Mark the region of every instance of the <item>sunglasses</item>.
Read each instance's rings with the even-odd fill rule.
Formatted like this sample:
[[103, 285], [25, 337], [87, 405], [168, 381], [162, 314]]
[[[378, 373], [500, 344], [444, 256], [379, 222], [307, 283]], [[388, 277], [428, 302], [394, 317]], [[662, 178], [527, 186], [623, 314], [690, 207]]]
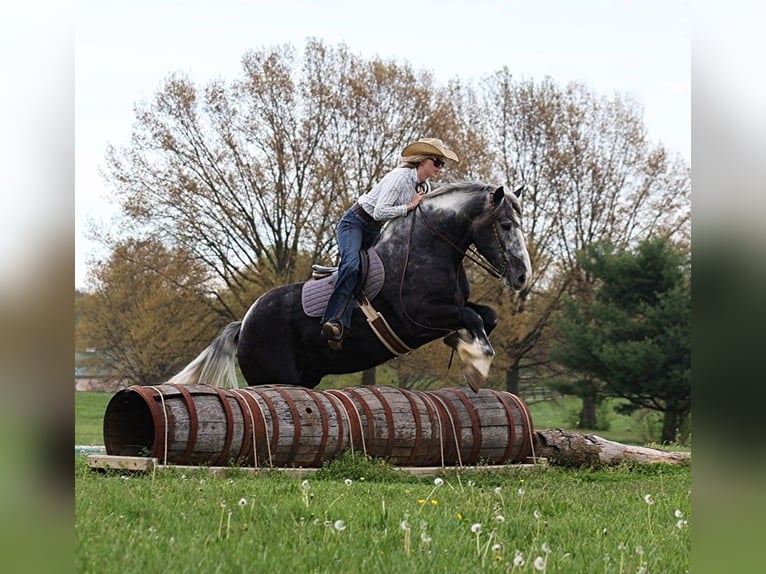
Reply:
[[437, 168], [442, 168], [445, 164], [445, 160], [439, 158], [435, 158], [431, 157], [432, 158], [429, 158]]

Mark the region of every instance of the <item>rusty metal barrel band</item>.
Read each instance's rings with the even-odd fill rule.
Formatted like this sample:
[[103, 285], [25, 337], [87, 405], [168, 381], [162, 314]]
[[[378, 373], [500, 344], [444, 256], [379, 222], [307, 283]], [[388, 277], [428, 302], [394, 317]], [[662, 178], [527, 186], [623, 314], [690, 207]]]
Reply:
[[[383, 409], [387, 424], [388, 431], [386, 434], [387, 438], [386, 443], [381, 456], [384, 458], [392, 455], [392, 446], [395, 428], [396, 428], [393, 414], [390, 402], [376, 386], [369, 386], [368, 390], [378, 399]], [[398, 389], [397, 392], [401, 392]]]
[[[338, 440], [336, 444], [336, 447], [333, 453], [327, 453], [328, 459], [333, 458], [343, 450], [345, 433], [344, 418], [348, 420], [348, 414], [345, 408], [339, 398], [328, 391], [323, 392], [336, 415], [338, 427]], [[349, 444], [351, 444], [350, 427], [350, 421], [349, 424]], [[340, 408], [338, 408], [338, 404], [340, 404]]]
[[227, 464], [229, 457], [229, 451], [233, 438], [234, 425], [232, 409], [228, 399], [229, 395], [225, 390], [217, 387], [211, 387], [217, 395], [220, 401], [226, 420], [227, 425], [225, 438], [224, 439], [224, 444], [218, 459], [214, 463], [213, 465], [222, 466]]
[[[432, 394], [425, 391], [411, 391], [422, 400], [425, 405], [432, 423], [432, 443], [434, 434], [433, 429], [438, 427], [438, 432], [439, 442], [438, 442], [441, 466], [445, 466], [445, 437], [449, 435], [447, 425], [448, 414], [441, 403], [441, 400], [434, 400], [437, 398]], [[436, 426], [433, 425], [434, 417], [436, 421]]]
[[523, 401], [516, 395], [509, 393], [509, 397], [517, 406], [523, 419], [522, 427], [527, 431], [522, 433], [522, 441], [521, 446], [516, 458], [521, 461], [524, 457], [531, 455], [534, 456], [534, 446], [532, 442], [532, 436], [533, 426], [530, 413]]
[[[127, 388], [137, 393], [143, 398], [150, 411], [154, 427], [154, 438], [151, 451], [151, 456], [163, 461], [163, 439], [158, 431], [164, 427], [165, 419], [165, 415], [155, 399], [155, 392], [160, 393], [151, 387], [135, 385]], [[165, 452], [167, 449], [167, 445], [165, 445]]]
[[339, 390], [329, 390], [325, 392], [338, 399], [343, 407], [349, 422], [349, 443], [352, 448], [355, 446], [354, 439], [356, 435], [363, 451], [366, 455], [366, 444], [364, 439], [361, 418], [352, 400], [344, 393]]
[[415, 427], [415, 438], [411, 453], [405, 463], [407, 465], [411, 465], [414, 460], [420, 455], [420, 451], [419, 451], [422, 440], [423, 431], [420, 413], [413, 393], [405, 389], [401, 389], [401, 391], [407, 399], [410, 405], [413, 415]]
[[341, 392], [348, 395], [352, 398], [352, 404], [354, 397], [359, 404], [360, 404], [365, 416], [367, 420], [367, 436], [365, 453], [373, 447], [370, 445], [375, 445], [374, 427], [373, 414], [368, 403], [364, 397], [360, 396], [360, 393], [354, 389], [350, 388], [346, 388], [341, 390]]
[[[439, 391], [433, 391], [431, 394], [437, 401], [441, 403], [445, 410], [449, 419], [455, 448], [455, 456], [459, 466], [463, 467], [462, 452], [463, 447], [462, 440], [462, 428], [460, 425], [460, 418], [455, 406], [449, 398], [441, 395]], [[449, 446], [451, 442], [447, 441], [444, 446]]]
[[[473, 404], [461, 389], [451, 389], [451, 391], [464, 406], [470, 420], [472, 432], [472, 446], [468, 458], [468, 463], [471, 464], [478, 462], [479, 456], [481, 450], [483, 439], [482, 429], [478, 414]], [[488, 390], [484, 389], [485, 393]]]
[[[515, 419], [514, 407], [516, 405], [512, 394], [498, 391], [497, 396], [503, 406], [507, 416], [508, 422], [508, 444], [503, 456], [505, 460], [512, 460], [521, 453], [515, 452], [517, 446], [515, 441], [517, 440], [514, 421]], [[514, 405], [510, 403], [514, 401]]]
[[[271, 390], [271, 385], [260, 390], [256, 390], [257, 394], [261, 397], [268, 407], [267, 411], [269, 412], [272, 424], [271, 440], [269, 442], [269, 447], [271, 454], [277, 449], [279, 440], [280, 430], [276, 415], [277, 411], [275, 407], [274, 403], [267, 393], [266, 391]], [[272, 460], [270, 458], [270, 464], [273, 464]]]
[[189, 391], [184, 385], [174, 384], [168, 384], [178, 390], [182, 397], [189, 417], [189, 434], [186, 448], [178, 460], [177, 464], [185, 465], [193, 453], [196, 445], [198, 429], [198, 418], [196, 405], [194, 399]]
[[228, 394], [234, 398], [239, 407], [243, 422], [242, 439], [239, 451], [236, 458], [235, 463], [239, 464], [247, 459], [247, 454], [251, 447], [252, 427], [253, 422], [249, 410], [249, 405], [246, 403], [244, 398], [238, 393], [236, 389], [229, 389]]
[[308, 396], [312, 398], [318, 409], [322, 428], [322, 437], [316, 455], [311, 464], [311, 466], [319, 466], [324, 458], [326, 448], [329, 437], [329, 415], [322, 403], [322, 394], [313, 390], [307, 389], [306, 392]]
[[[241, 390], [248, 396], [249, 403], [253, 409], [253, 412], [258, 411], [261, 417], [255, 417], [257, 429], [261, 420], [260, 431], [255, 437], [264, 437], [264, 440], [267, 452], [269, 466], [273, 466], [272, 445], [272, 435], [270, 435], [268, 428], [268, 421], [264, 410], [260, 403], [259, 398], [266, 402], [267, 398], [255, 387], [249, 387]], [[267, 402], [267, 407], [271, 408], [274, 406], [269, 402]], [[254, 446], [254, 457], [258, 456]], [[272, 428], [275, 423], [272, 415]], [[255, 464], [257, 467], [257, 457]], [[273, 414], [273, 410], [269, 412]]]
[[[270, 452], [269, 436], [267, 426], [267, 421], [257, 397], [245, 390], [243, 394], [253, 414], [254, 434], [252, 449], [252, 453], [254, 464], [258, 466], [257, 450], [259, 437], [263, 437], [266, 444], [267, 453]], [[270, 462], [270, 453], [268, 459]]]
[[284, 465], [289, 465], [294, 459], [301, 444], [302, 427], [301, 426], [301, 419], [294, 401], [290, 395], [290, 391], [288, 390], [283, 391], [281, 387], [276, 385], [271, 388], [286, 402], [291, 415], [294, 429], [292, 446], [289, 450], [287, 457], [284, 461]]

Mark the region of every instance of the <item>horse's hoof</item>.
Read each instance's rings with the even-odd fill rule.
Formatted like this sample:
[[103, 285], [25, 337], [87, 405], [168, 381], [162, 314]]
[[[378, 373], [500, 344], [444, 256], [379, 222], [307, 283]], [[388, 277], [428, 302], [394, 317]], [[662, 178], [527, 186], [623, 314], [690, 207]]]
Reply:
[[463, 366], [462, 373], [466, 381], [470, 387], [474, 392], [478, 393], [484, 380], [477, 368], [472, 365], [468, 364]]

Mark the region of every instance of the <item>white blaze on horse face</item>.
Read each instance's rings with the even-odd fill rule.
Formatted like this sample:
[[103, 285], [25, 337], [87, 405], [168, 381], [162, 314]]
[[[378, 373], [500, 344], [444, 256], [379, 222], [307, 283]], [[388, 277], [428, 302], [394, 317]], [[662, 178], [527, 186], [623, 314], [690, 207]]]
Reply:
[[[512, 288], [519, 289], [523, 288], [531, 273], [531, 262], [526, 245], [526, 241], [521, 226], [521, 221], [518, 219], [512, 231], [508, 236], [507, 248], [509, 253], [523, 262], [524, 270], [515, 269], [510, 264], [505, 279]], [[505, 195], [506, 200], [511, 205], [514, 212], [514, 218], [516, 218], [517, 209], [520, 212], [520, 203], [518, 198], [513, 193], [506, 190]], [[524, 282], [518, 281], [522, 274], [525, 280]]]

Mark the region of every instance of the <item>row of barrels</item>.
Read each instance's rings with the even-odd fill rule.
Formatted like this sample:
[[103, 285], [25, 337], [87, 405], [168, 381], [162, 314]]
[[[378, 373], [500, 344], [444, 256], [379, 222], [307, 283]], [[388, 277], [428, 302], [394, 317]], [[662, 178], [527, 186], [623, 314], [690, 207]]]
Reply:
[[116, 393], [107, 405], [104, 418], [104, 436], [106, 451], [109, 455], [156, 457], [163, 464], [229, 466], [318, 467], [350, 448], [401, 466], [444, 466], [520, 462], [531, 454], [532, 421], [526, 405], [513, 393], [482, 388], [477, 394], [466, 388], [448, 388], [431, 391], [418, 391], [377, 385], [318, 391], [300, 387], [267, 385], [235, 389], [225, 389], [203, 385], [162, 384], [157, 386], [131, 386]]

